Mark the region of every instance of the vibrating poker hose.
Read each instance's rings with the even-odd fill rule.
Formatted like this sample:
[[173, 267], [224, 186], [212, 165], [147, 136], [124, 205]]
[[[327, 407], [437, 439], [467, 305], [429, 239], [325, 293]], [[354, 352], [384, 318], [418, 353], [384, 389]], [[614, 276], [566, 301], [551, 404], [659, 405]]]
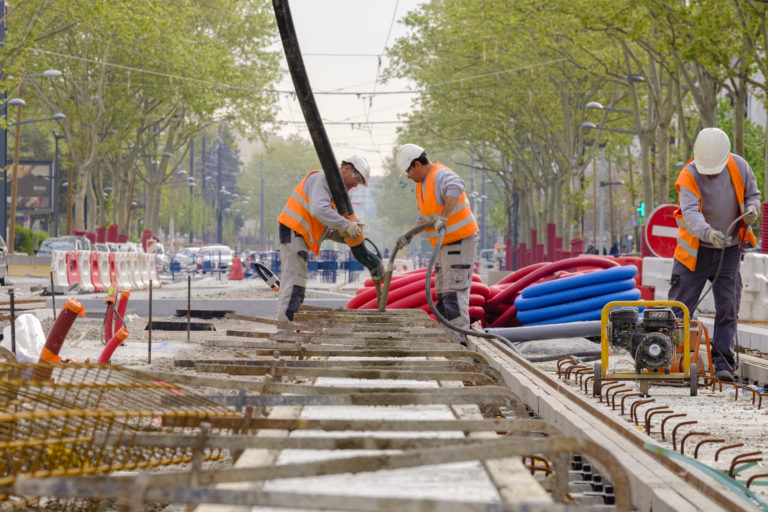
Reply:
[[432, 271], [443, 242], [445, 230], [439, 231], [438, 239], [435, 245], [427, 268], [425, 280], [425, 290], [428, 304], [431, 311], [440, 322], [448, 328], [461, 334], [485, 338], [496, 339], [510, 348], [518, 355], [525, 357], [515, 345], [505, 338], [497, 334], [475, 331], [456, 326], [443, 316], [436, 307], [432, 298], [431, 285]]
[[[401, 238], [399, 238], [392, 252], [384, 274], [381, 293], [377, 293], [378, 300], [377, 304], [379, 312], [383, 312], [386, 310], [386, 306], [393, 273], [394, 264], [397, 254], [403, 247], [400, 242]], [[412, 227], [402, 236], [409, 239], [425, 229], [434, 225], [434, 222], [428, 222]]]
[[[298, 99], [311, 137], [337, 210], [343, 216], [353, 222], [357, 219], [342, 178], [313, 95], [299, 46], [289, 6], [287, 0], [272, 0], [276, 20], [288, 66]], [[364, 243], [365, 239], [364, 234], [360, 234], [357, 238], [345, 240], [356, 260], [369, 270], [373, 281], [377, 284], [377, 292], [380, 292], [380, 285], [384, 275], [384, 268], [380, 256], [368, 250]]]

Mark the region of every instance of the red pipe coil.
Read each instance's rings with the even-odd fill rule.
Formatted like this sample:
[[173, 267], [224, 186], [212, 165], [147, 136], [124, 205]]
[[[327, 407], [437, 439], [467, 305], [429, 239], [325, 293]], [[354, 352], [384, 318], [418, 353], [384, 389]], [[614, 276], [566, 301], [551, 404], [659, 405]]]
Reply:
[[583, 255], [577, 257], [546, 264], [545, 265], [526, 275], [488, 301], [487, 307], [493, 307], [504, 302], [507, 302], [510, 297], [527, 286], [537, 281], [542, 277], [547, 276], [559, 270], [563, 270], [581, 266], [591, 265], [601, 268], [608, 268], [619, 265], [616, 262], [610, 259], [598, 256]]

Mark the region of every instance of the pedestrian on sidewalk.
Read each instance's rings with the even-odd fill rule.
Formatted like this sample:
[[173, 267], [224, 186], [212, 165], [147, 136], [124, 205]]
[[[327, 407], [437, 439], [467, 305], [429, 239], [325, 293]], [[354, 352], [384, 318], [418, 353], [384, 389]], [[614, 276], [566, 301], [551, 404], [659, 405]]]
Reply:
[[[428, 222], [435, 222], [434, 227], [425, 229], [430, 244], [435, 247], [441, 230], [445, 233], [435, 264], [435, 288], [438, 311], [455, 326], [465, 329], [470, 327], [469, 300], [479, 228], [471, 211], [463, 180], [451, 169], [436, 161], [430, 161], [424, 148], [413, 144], [403, 144], [396, 153], [396, 164], [399, 170], [416, 183], [416, 198], [420, 215], [413, 227]], [[403, 247], [410, 243], [411, 238], [403, 235], [399, 241]], [[466, 335], [460, 335], [461, 342], [466, 345]]]
[[[281, 262], [281, 284], [278, 297], [277, 320], [292, 321], [304, 300], [309, 256], [309, 250], [318, 255], [322, 241], [328, 239], [342, 243], [354, 242], [364, 236], [361, 222], [348, 220], [336, 211], [326, 176], [322, 170], [315, 170], [306, 175], [293, 191], [277, 220]], [[340, 173], [346, 189], [349, 190], [359, 185], [367, 186], [370, 170], [367, 160], [360, 155], [353, 155], [341, 162]]]
[[[694, 158], [684, 166], [675, 183], [679, 193], [678, 208], [674, 214], [679, 226], [668, 299], [683, 302], [692, 313], [707, 280], [713, 282], [712, 289], [716, 310], [714, 324], [712, 358], [716, 378], [732, 383], [736, 366], [734, 348], [742, 286], [739, 270], [742, 240], [756, 247], [757, 243], [750, 226], [758, 218], [760, 194], [753, 171], [742, 157], [730, 152], [730, 141], [726, 133], [717, 128], [705, 128], [699, 132], [694, 147]], [[727, 233], [728, 226], [743, 214], [747, 214], [736, 226], [733, 233]], [[718, 273], [721, 257], [723, 263]]]

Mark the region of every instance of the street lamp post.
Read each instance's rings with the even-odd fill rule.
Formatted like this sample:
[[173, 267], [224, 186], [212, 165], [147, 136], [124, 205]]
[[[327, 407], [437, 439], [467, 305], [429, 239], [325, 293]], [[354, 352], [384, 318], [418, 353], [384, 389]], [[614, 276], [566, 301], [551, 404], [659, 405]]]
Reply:
[[[52, 78], [61, 76], [61, 70], [50, 69], [38, 74], [22, 74], [19, 84], [18, 97], [8, 102], [7, 105], [16, 106], [17, 110], [16, 121], [8, 126], [16, 125], [14, 148], [14, 172], [12, 180], [12, 198], [10, 218], [5, 220], [3, 224], [3, 230], [4, 232], [6, 222], [9, 222], [8, 243], [8, 251], [12, 253], [14, 248], [16, 199], [17, 175], [20, 129], [20, 124], [30, 124], [33, 122], [64, 119], [65, 115], [56, 113], [52, 118], [22, 122], [21, 117], [21, 110], [25, 103], [23, 100], [24, 80], [30, 78], [41, 77]], [[2, 209], [4, 213], [7, 209], [6, 199], [7, 183], [7, 172], [3, 172], [3, 180]], [[7, 169], [7, 159], [6, 144], [4, 139], [2, 151], [3, 169]], [[6, 113], [5, 106], [4, 107], [4, 113]]]
[[189, 186], [190, 209], [189, 230], [189, 244], [192, 244], [194, 240], [194, 216], [192, 212], [194, 207], [194, 200], [193, 196], [194, 188], [194, 138], [191, 138], [190, 142], [189, 151], [190, 151], [189, 166], [190, 167], [188, 180]]
[[259, 159], [260, 173], [260, 213], [259, 244], [259, 248], [263, 250], [264, 248], [264, 166], [262, 158]]
[[55, 140], [55, 148], [53, 170], [53, 179], [51, 184], [53, 195], [52, 207], [53, 213], [53, 222], [54, 226], [53, 231], [55, 237], [59, 237], [59, 226], [58, 205], [59, 195], [57, 192], [59, 186], [58, 182], [59, 176], [59, 140], [66, 138], [66, 135], [59, 135], [53, 130], [53, 136]]
[[21, 109], [25, 103], [19, 98], [22, 102], [17, 104], [17, 121], [11, 124], [11, 126], [16, 126], [15, 134], [13, 168], [11, 193], [10, 218], [9, 231], [7, 244], [9, 253], [14, 252], [15, 222], [17, 197], [18, 195], [18, 171], [20, 138], [20, 125], [55, 120], [61, 120], [67, 117], [62, 113], [55, 113], [52, 117], [41, 119], [21, 120]]
[[217, 194], [216, 198], [217, 202], [217, 243], [222, 245], [223, 214], [222, 203], [222, 180], [223, 164], [222, 160], [223, 156], [223, 141], [220, 140], [217, 150], [217, 175], [216, 186]]

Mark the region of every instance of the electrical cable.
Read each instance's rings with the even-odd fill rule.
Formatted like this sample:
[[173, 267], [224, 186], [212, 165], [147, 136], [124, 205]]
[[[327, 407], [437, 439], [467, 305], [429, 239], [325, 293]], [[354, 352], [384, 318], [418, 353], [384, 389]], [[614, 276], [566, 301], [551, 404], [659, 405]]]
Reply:
[[[747, 214], [746, 212], [733, 221], [726, 230], [726, 234], [727, 238], [721, 249], [718, 266], [713, 279], [709, 282], [709, 286], [696, 303], [689, 313], [689, 318], [693, 318], [694, 313], [707, 294], [712, 290], [720, 275], [724, 259], [725, 251], [730, 240], [730, 234], [736, 226]], [[736, 360], [735, 366], [731, 365], [723, 356], [724, 361], [732, 373], [740, 366], [738, 330], [738, 325], [734, 332]], [[736, 269], [736, 276], [740, 273], [741, 253], [746, 233], [746, 229], [744, 229], [739, 240], [737, 247], [739, 252]], [[737, 298], [734, 292], [732, 300], [732, 305], [735, 311], [738, 306], [736, 303]], [[723, 355], [716, 346], [713, 345], [713, 349], [722, 357]]]

